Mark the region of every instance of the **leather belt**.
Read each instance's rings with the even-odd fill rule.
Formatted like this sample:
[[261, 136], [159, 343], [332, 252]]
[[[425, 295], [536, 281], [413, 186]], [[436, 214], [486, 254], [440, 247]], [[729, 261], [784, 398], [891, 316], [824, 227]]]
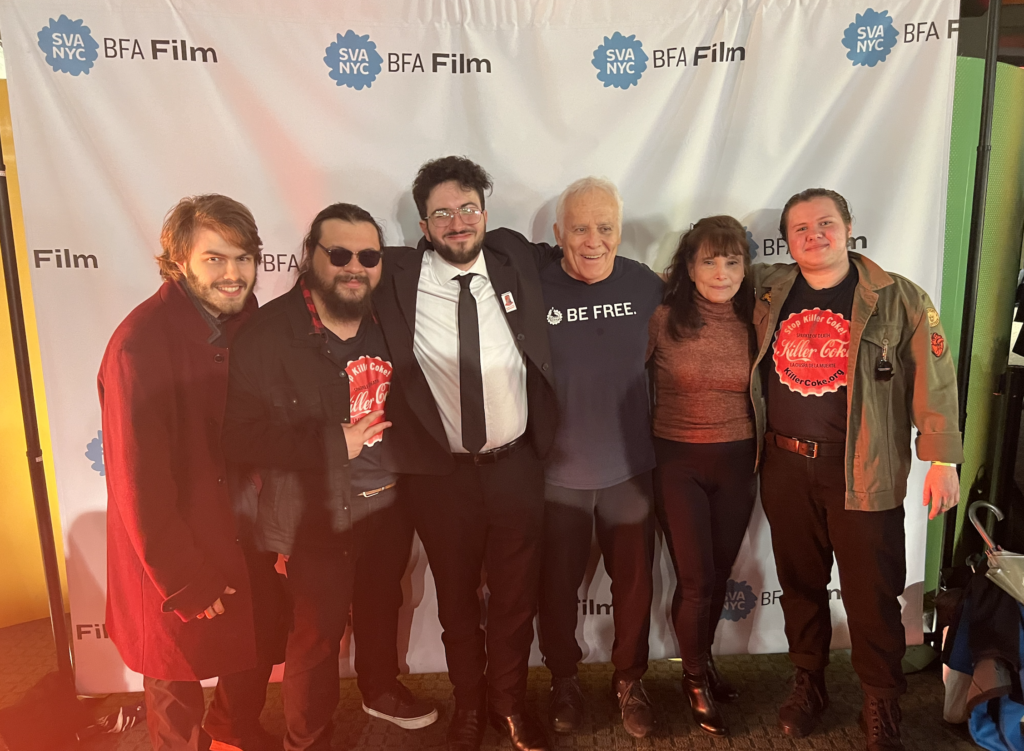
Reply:
[[358, 493], [356, 495], [360, 497], [370, 498], [375, 496], [385, 491], [395, 487], [397, 483], [393, 483], [379, 488]]
[[529, 441], [524, 434], [511, 442], [495, 449], [477, 454], [459, 453], [452, 454], [455, 461], [459, 463], [482, 465], [495, 463], [515, 453], [528, 445]]
[[766, 440], [779, 448], [809, 458], [845, 456], [845, 442], [820, 442], [803, 440], [780, 435], [769, 431], [765, 435]]

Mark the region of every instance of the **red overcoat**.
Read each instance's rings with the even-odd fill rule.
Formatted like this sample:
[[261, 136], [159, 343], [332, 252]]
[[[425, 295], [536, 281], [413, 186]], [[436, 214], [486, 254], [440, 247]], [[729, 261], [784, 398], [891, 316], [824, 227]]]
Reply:
[[[239, 543], [220, 437], [228, 383], [229, 352], [225, 344], [257, 305], [251, 298], [245, 311], [226, 322], [223, 338], [210, 344], [211, 329], [180, 282], [165, 282], [157, 293], [134, 309], [115, 331], [105, 351], [98, 378], [108, 499], [106, 628], [128, 668], [147, 676], [167, 680], [198, 680], [254, 668], [256, 653], [249, 580], [244, 556]], [[227, 612], [210, 620], [194, 618], [221, 596], [228, 585], [237, 593], [221, 597]]]

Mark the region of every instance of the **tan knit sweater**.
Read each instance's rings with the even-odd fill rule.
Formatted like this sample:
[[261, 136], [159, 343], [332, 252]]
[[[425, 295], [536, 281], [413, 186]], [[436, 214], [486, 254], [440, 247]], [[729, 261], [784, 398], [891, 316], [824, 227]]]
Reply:
[[755, 436], [753, 412], [749, 395], [750, 374], [753, 360], [751, 346], [752, 325], [737, 319], [731, 302], [713, 303], [696, 294], [696, 301], [705, 325], [696, 332], [677, 342], [668, 331], [668, 306], [660, 305], [650, 320], [647, 356], [653, 366], [656, 400], [653, 415], [653, 432], [656, 437], [686, 443], [717, 443], [748, 439]]

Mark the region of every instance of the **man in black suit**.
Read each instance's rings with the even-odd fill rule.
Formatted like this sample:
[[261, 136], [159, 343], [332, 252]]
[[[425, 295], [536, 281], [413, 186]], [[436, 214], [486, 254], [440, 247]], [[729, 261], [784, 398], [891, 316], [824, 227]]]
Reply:
[[[538, 586], [544, 511], [543, 459], [553, 440], [557, 408], [538, 267], [560, 253], [503, 228], [487, 233], [484, 195], [492, 186], [487, 172], [466, 158], [451, 156], [428, 162], [420, 170], [412, 187], [424, 235], [417, 248], [389, 249], [374, 303], [393, 358], [395, 388], [389, 401], [392, 448], [415, 473], [404, 477], [400, 489], [425, 549], [436, 584], [439, 618], [457, 707], [446, 734], [449, 751], [476, 751], [480, 746], [486, 717], [522, 751], [547, 749], [543, 730], [526, 712], [524, 702]], [[486, 570], [485, 638], [478, 595], [481, 568]]]

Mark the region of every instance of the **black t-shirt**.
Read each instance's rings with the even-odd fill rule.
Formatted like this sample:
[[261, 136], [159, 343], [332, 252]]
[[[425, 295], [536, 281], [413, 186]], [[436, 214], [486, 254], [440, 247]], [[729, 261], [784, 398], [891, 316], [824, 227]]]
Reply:
[[[353, 424], [370, 412], [384, 409], [392, 374], [392, 365], [389, 352], [380, 326], [369, 317], [364, 319], [355, 337], [344, 341], [327, 329], [327, 343], [324, 352], [331, 361], [348, 374], [350, 390], [350, 419]], [[387, 429], [371, 439], [351, 463], [351, 483], [353, 494], [380, 488], [395, 482], [396, 476], [382, 465], [383, 443], [387, 438]]]
[[590, 285], [572, 278], [555, 262], [541, 272], [559, 409], [559, 425], [546, 470], [546, 482], [563, 487], [588, 490], [610, 487], [653, 468], [655, 463], [651, 433], [649, 400], [645, 362], [649, 319], [661, 301], [663, 284], [660, 278], [645, 265], [617, 256], [609, 278]]
[[845, 442], [847, 425], [847, 358], [850, 340], [850, 321], [858, 274], [852, 263], [848, 275], [836, 286], [820, 290], [811, 289], [802, 275], [798, 275], [780, 313], [779, 322], [770, 347], [762, 361], [763, 373], [767, 382], [767, 417], [769, 430], [788, 437], [825, 442]]

